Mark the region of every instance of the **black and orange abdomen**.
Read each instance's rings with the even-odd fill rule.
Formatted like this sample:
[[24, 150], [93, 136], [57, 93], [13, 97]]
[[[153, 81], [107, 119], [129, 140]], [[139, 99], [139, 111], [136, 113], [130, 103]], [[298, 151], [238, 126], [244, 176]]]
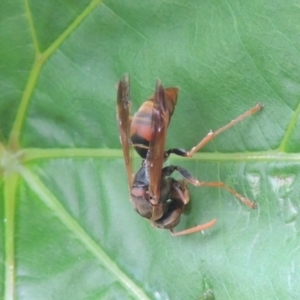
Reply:
[[[152, 96], [146, 101], [145, 101], [133, 117], [131, 125], [130, 135], [133, 146], [139, 155], [144, 159], [146, 159], [148, 148], [149, 150], [149, 145], [152, 140], [153, 136], [151, 127], [152, 125], [153, 107], [154, 103], [153, 102], [154, 96]], [[169, 115], [169, 121], [174, 111], [177, 100], [178, 88], [174, 87], [165, 89], [165, 110]]]
[[150, 142], [152, 138], [151, 128], [152, 116], [153, 105], [153, 101], [149, 100], [144, 102], [132, 119], [130, 135], [133, 146], [139, 155], [144, 159], [146, 159], [147, 151], [148, 151]]

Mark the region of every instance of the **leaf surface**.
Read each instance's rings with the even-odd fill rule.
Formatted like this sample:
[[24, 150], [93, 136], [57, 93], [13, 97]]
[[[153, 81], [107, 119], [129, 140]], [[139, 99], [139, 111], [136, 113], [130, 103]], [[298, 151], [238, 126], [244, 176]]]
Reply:
[[[300, 76], [299, 2], [295, 1], [216, 1], [144, 1], [134, 4], [124, 1], [22, 1], [3, 0], [0, 4], [0, 159], [1, 180], [0, 235], [0, 299], [278, 299], [297, 299], [300, 292], [299, 254], [300, 132], [299, 114]], [[126, 175], [116, 120], [116, 84], [124, 72], [131, 74], [131, 96], [133, 113], [153, 93], [156, 79], [160, 79], [164, 86], [180, 86], [178, 103], [168, 131], [167, 147], [191, 149], [211, 130], [216, 130], [261, 101], [264, 105], [263, 110], [245, 120], [216, 138], [190, 159], [172, 156], [168, 163], [182, 166], [201, 181], [222, 181], [259, 205], [257, 210], [250, 210], [223, 189], [190, 187], [192, 205], [189, 214], [183, 216], [177, 230], [188, 228], [217, 218], [217, 224], [206, 232], [175, 238], [166, 231], [156, 229], [134, 212], [129, 199]], [[141, 161], [136, 156], [134, 163], [136, 171]]]

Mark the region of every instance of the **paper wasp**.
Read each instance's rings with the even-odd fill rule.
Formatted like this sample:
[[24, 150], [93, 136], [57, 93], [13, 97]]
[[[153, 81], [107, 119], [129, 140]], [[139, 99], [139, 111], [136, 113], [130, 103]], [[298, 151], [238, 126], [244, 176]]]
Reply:
[[[251, 208], [255, 208], [256, 204], [244, 197], [222, 182], [206, 182], [200, 181], [195, 178], [185, 169], [174, 165], [163, 167], [164, 162], [167, 160], [170, 154], [174, 154], [186, 157], [191, 157], [196, 152], [218, 135], [242, 120], [260, 110], [263, 106], [259, 103], [231, 122], [214, 132], [210, 132], [194, 147], [189, 152], [183, 149], [175, 148], [165, 151], [165, 143], [168, 126], [176, 105], [179, 89], [175, 87], [165, 88], [158, 79], [156, 83], [155, 94], [145, 101], [133, 117], [130, 116], [130, 88], [129, 77], [126, 73], [120, 81], [118, 85], [117, 106], [117, 116], [126, 169], [131, 201], [136, 211], [143, 217], [149, 219], [152, 224], [156, 227], [165, 229], [169, 229], [174, 236], [189, 234], [203, 230], [213, 226], [216, 222], [216, 218], [207, 223], [200, 225], [178, 232], [174, 232], [173, 229], [180, 221], [180, 217], [189, 201], [189, 192], [186, 186], [187, 182], [197, 186], [206, 186], [223, 188], [232, 194], [241, 201]], [[131, 147], [133, 147], [143, 160], [140, 168], [133, 177], [132, 166]], [[184, 180], [178, 181], [171, 177], [174, 171], [178, 172], [183, 176]]]

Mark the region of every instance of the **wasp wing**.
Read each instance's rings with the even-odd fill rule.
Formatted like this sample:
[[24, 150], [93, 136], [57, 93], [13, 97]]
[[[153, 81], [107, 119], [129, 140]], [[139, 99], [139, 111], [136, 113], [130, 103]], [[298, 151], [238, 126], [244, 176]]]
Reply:
[[159, 80], [157, 80], [154, 98], [153, 101], [153, 106], [151, 126], [151, 133], [152, 135], [146, 160], [148, 165], [149, 183], [149, 191], [151, 198], [151, 202], [154, 206], [159, 204], [161, 192], [162, 169], [165, 158], [165, 143], [166, 139], [167, 129], [177, 101], [178, 88], [171, 88], [165, 89]]
[[123, 150], [123, 154], [125, 162], [126, 169], [129, 188], [130, 191], [132, 185], [132, 162], [131, 157], [130, 134], [130, 127], [131, 123], [130, 110], [130, 85], [129, 78], [128, 74], [125, 74], [120, 81], [118, 85], [117, 104], [117, 117], [120, 135], [120, 138]]

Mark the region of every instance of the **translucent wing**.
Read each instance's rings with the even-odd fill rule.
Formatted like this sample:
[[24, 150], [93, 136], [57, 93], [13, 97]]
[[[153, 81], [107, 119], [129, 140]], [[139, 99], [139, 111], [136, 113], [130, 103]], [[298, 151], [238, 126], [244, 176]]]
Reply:
[[130, 135], [130, 126], [131, 122], [130, 111], [130, 85], [129, 78], [128, 74], [125, 74], [120, 81], [118, 85], [117, 106], [117, 117], [120, 135], [120, 138], [123, 150], [123, 154], [125, 162], [126, 169], [128, 181], [129, 189], [130, 190], [132, 186], [132, 165], [131, 158]]
[[177, 101], [178, 88], [171, 88], [165, 89], [159, 80], [157, 80], [154, 98], [153, 99], [153, 106], [151, 128], [151, 133], [152, 135], [146, 160], [148, 165], [149, 181], [149, 191], [151, 198], [151, 202], [154, 206], [159, 204], [160, 197], [160, 193], [162, 170], [163, 165], [165, 158], [164, 154], [165, 150], [165, 143], [166, 139], [167, 129]]

